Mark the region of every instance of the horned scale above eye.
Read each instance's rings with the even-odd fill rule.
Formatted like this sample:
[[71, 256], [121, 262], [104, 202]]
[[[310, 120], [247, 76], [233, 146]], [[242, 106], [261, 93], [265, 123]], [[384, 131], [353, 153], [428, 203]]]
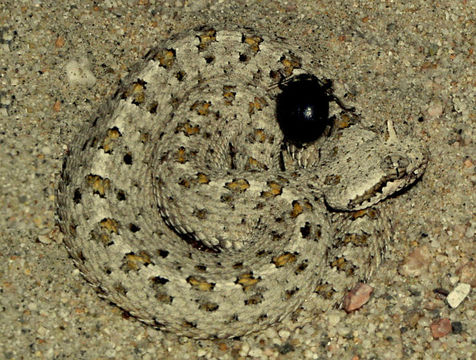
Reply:
[[[217, 30], [208, 26], [176, 37], [151, 50], [125, 81], [116, 94], [83, 129], [74, 140], [66, 157], [57, 193], [57, 213], [61, 230], [66, 234], [65, 243], [76, 265], [101, 295], [151, 326], [196, 338], [223, 338], [244, 335], [277, 323], [312, 296], [323, 311], [340, 300], [345, 289], [358, 281], [367, 279], [380, 262], [386, 239], [390, 236], [389, 224], [377, 210], [367, 208], [393, 193], [384, 192], [378, 197], [364, 195], [374, 193], [390, 166], [380, 166], [386, 156], [399, 153], [399, 180], [406, 180], [393, 188], [390, 176], [385, 189], [397, 189], [410, 184], [423, 173], [427, 158], [417, 144], [409, 140], [389, 141], [357, 124], [350, 125], [358, 116], [343, 108], [335, 116], [340, 125], [314, 141], [298, 146], [283, 147], [284, 137], [276, 119], [276, 99], [283, 89], [272, 85], [303, 74], [320, 79], [330, 78], [311, 54], [285, 42], [249, 29]], [[332, 205], [341, 210], [362, 209], [358, 212], [332, 211]]]

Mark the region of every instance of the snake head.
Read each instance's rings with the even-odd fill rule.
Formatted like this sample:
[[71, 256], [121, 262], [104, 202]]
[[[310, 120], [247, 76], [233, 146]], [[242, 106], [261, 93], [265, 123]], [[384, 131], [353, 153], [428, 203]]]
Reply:
[[321, 149], [321, 162], [318, 170], [324, 173], [324, 196], [327, 203], [331, 208], [338, 210], [357, 210], [367, 208], [400, 191], [412, 184], [421, 177], [425, 170], [428, 160], [428, 151], [416, 141], [409, 139], [399, 140], [396, 134], [391, 121], [388, 121], [387, 135], [384, 139], [375, 132], [356, 125], [344, 130], [331, 139], [328, 144]]

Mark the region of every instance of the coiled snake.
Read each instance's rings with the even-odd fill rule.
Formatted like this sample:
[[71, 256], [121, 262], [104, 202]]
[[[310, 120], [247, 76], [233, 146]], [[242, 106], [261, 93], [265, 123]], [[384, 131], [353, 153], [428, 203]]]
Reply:
[[352, 114], [342, 109], [336, 116], [336, 125], [330, 134], [303, 146], [283, 146], [283, 136], [275, 119], [275, 99], [281, 88], [272, 85], [303, 72], [324, 76], [312, 55], [298, 47], [247, 29], [222, 30], [203, 28], [172, 39], [149, 52], [142, 63], [136, 66], [111, 101], [106, 103], [75, 139], [65, 160], [57, 193], [57, 212], [61, 230], [66, 234], [65, 243], [78, 268], [103, 296], [148, 324], [194, 338], [229, 337], [247, 334], [279, 321], [316, 293], [333, 303], [339, 298], [333, 275], [350, 283], [366, 279], [379, 264], [389, 233], [389, 222], [370, 206], [412, 183], [423, 173], [427, 160], [425, 151], [414, 141], [397, 139], [391, 125], [385, 135], [363, 128]]

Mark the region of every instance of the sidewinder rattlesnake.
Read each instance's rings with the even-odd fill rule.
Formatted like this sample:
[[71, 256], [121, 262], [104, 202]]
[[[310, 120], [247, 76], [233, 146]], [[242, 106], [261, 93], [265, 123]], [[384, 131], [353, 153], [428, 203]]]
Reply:
[[334, 109], [335, 125], [331, 132], [310, 144], [283, 147], [283, 136], [275, 119], [275, 99], [281, 88], [274, 86], [285, 78], [307, 73], [326, 78], [313, 55], [280, 39], [262, 35], [250, 29], [217, 30], [208, 26], [169, 40], [149, 52], [133, 70], [115, 95], [75, 138], [65, 159], [57, 194], [57, 218], [69, 252], [79, 269], [100, 294], [148, 324], [194, 338], [224, 338], [248, 334], [280, 321], [311, 296], [321, 296], [323, 308], [333, 305], [341, 298], [345, 289], [360, 280], [366, 280], [379, 264], [386, 243], [391, 235], [389, 221], [371, 206], [409, 185], [423, 174], [427, 160], [426, 153], [416, 141], [398, 140], [390, 122], [386, 135], [359, 126], [357, 115], [341, 108]]

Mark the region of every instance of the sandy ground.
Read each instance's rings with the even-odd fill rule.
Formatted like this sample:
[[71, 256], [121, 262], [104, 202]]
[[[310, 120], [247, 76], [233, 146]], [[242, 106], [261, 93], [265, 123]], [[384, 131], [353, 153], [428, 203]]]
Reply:
[[[475, 59], [474, 50], [476, 7], [474, 0], [442, 1], [280, 1], [174, 1], [132, 0], [81, 1], [3, 0], [0, 5], [0, 350], [1, 359], [243, 359], [247, 358], [296, 359], [302, 358], [379, 359], [476, 359], [476, 338], [475, 161]], [[390, 246], [386, 261], [370, 284], [375, 289], [369, 302], [352, 315], [337, 309], [310, 319], [308, 324], [298, 329], [287, 323], [250, 337], [223, 341], [194, 341], [158, 331], [124, 315], [119, 309], [99, 299], [71, 263], [54, 222], [54, 190], [68, 142], [98, 105], [114, 93], [118, 81], [147, 50], [169, 35], [200, 24], [232, 22], [275, 33], [326, 55], [318, 61], [333, 65], [333, 78], [351, 87], [358, 108], [367, 123], [382, 127], [387, 119], [393, 119], [399, 129], [427, 144], [432, 157], [422, 182], [386, 204], [393, 219], [396, 242]], [[82, 69], [92, 71], [87, 82], [68, 81], [65, 69], [76, 61]], [[456, 308], [449, 305], [446, 296], [461, 284], [471, 284], [471, 291]]]

